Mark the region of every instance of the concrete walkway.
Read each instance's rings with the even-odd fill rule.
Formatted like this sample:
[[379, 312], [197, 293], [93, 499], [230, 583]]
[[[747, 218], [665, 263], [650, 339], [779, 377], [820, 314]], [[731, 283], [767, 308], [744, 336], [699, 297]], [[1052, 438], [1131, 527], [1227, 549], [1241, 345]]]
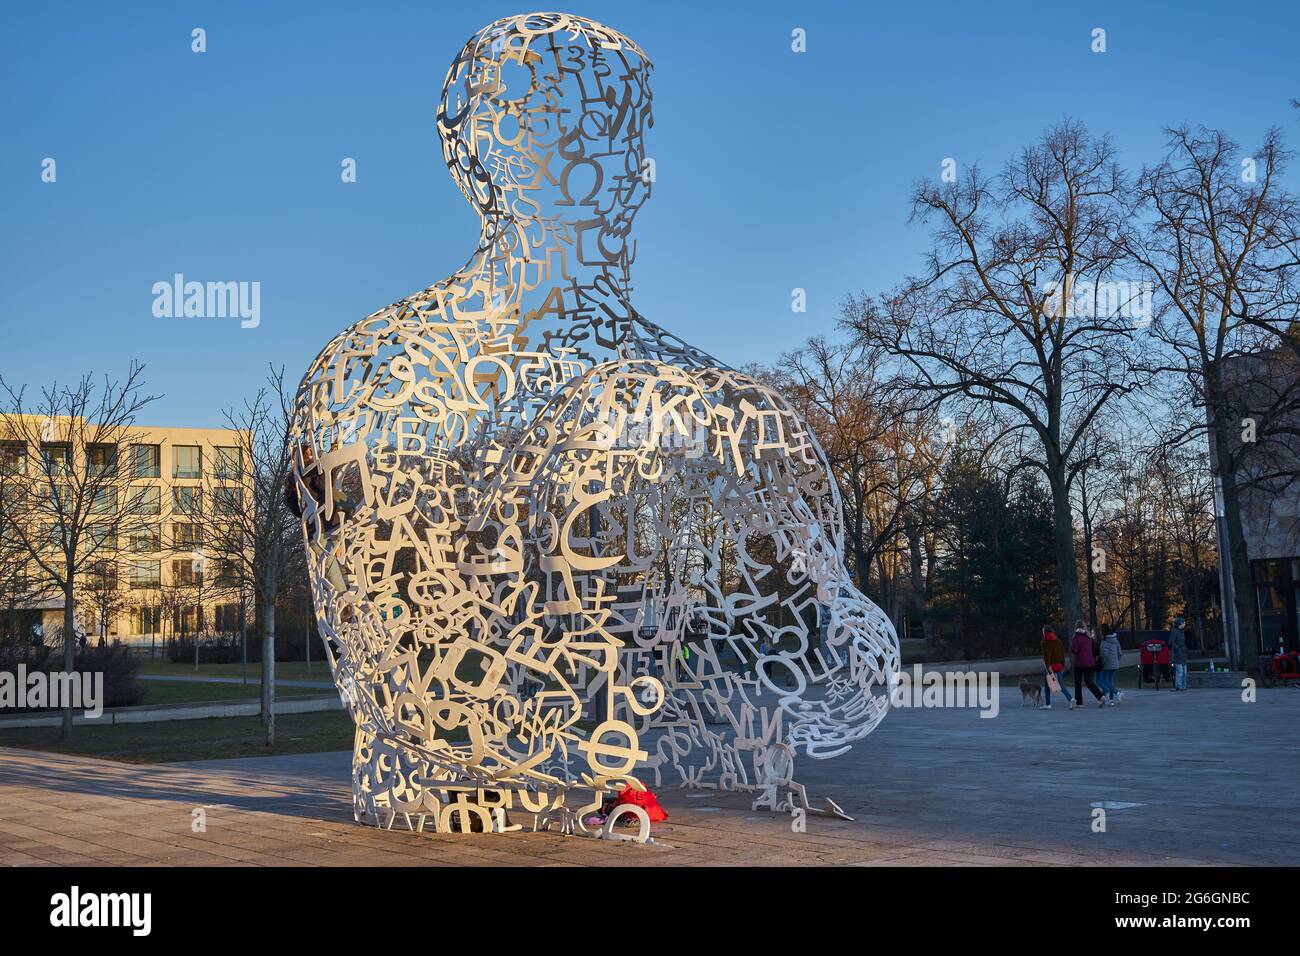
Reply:
[[[996, 719], [981, 719], [975, 710], [897, 710], [860, 746], [834, 761], [801, 761], [795, 772], [814, 799], [830, 795], [856, 820], [850, 822], [808, 817], [806, 833], [793, 833], [788, 816], [752, 812], [743, 796], [657, 787], [671, 819], [654, 830], [659, 846], [638, 846], [543, 834], [419, 835], [380, 831], [351, 822], [349, 755], [337, 753], [146, 766], [0, 748], [0, 864], [165, 864], [598, 865], [611, 863], [667, 866], [731, 864], [981, 865], [1300, 864], [1300, 848], [1274, 836], [1300, 819], [1300, 764], [1290, 738], [1300, 716], [1300, 690], [1260, 690], [1257, 703], [1246, 704], [1235, 691], [1130, 691], [1120, 708], [1040, 711], [1021, 707], [1015, 689], [1004, 690]], [[1093, 832], [1093, 804], [1106, 807], [1106, 832]], [[206, 829], [193, 832], [194, 811], [202, 809]]]

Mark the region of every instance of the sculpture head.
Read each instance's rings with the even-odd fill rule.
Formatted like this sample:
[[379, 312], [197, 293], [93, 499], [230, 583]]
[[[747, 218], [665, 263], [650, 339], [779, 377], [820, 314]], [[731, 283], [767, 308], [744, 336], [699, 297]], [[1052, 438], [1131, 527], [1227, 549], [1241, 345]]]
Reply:
[[503, 18], [483, 28], [468, 41], [449, 69], [437, 118], [444, 158], [456, 182], [483, 220], [485, 241], [497, 237], [511, 223], [543, 222], [578, 239], [583, 262], [614, 264], [625, 258], [632, 217], [651, 191], [643, 135], [651, 122], [650, 61], [630, 39], [591, 20], [566, 14], [542, 13]]

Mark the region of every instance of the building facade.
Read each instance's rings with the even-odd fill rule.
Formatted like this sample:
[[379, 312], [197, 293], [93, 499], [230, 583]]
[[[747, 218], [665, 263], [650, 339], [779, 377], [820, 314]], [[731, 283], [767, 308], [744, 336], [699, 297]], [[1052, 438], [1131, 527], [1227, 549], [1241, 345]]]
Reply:
[[[43, 560], [62, 568], [60, 507], [50, 501], [65, 487], [70, 500], [81, 494], [84, 516], [80, 552], [88, 555], [73, 584], [76, 629], [90, 640], [102, 639], [149, 646], [173, 637], [238, 632], [247, 600], [243, 564], [237, 557], [242, 513], [252, 502], [245, 458], [246, 436], [235, 430], [132, 426], [114, 433], [109, 441], [91, 441], [103, 435], [79, 419], [57, 418], [42, 424], [39, 430], [0, 422], [0, 499], [9, 573], [0, 576], [0, 613], [6, 614], [10, 633], [19, 628], [45, 639], [63, 630], [64, 592], [30, 552], [44, 546]], [[90, 472], [110, 476], [97, 483], [85, 480]]]

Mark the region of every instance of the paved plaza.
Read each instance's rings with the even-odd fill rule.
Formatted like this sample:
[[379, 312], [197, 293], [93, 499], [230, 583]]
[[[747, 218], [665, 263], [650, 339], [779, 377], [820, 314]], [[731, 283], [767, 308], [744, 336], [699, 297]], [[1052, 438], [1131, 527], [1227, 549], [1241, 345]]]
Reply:
[[[809, 816], [805, 833], [793, 833], [789, 816], [752, 812], [744, 795], [658, 788], [671, 819], [654, 830], [654, 847], [529, 833], [445, 835], [383, 832], [351, 822], [349, 755], [334, 753], [147, 766], [0, 748], [0, 865], [604, 865], [1195, 865], [1300, 863], [1300, 851], [1282, 835], [1300, 814], [1293, 732], [1300, 715], [1300, 690], [1263, 688], [1256, 703], [1243, 703], [1235, 690], [1131, 691], [1119, 708], [1041, 711], [1020, 707], [1019, 692], [1007, 687], [996, 719], [981, 719], [975, 710], [895, 710], [869, 739], [839, 759], [799, 763], [796, 774], [815, 803], [830, 796], [853, 818], [852, 822]], [[1106, 806], [1106, 832], [1093, 832], [1093, 804]], [[192, 832], [194, 809], [204, 808], [206, 831]]]

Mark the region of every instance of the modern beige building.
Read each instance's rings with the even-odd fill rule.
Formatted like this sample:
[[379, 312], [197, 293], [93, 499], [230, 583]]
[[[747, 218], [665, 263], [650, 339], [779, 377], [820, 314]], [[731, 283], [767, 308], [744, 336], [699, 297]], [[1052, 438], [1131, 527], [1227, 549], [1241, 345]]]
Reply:
[[[74, 587], [77, 627], [90, 641], [100, 637], [147, 645], [184, 634], [236, 633], [240, 628], [242, 561], [223, 559], [237, 539], [240, 516], [252, 501], [244, 457], [245, 436], [234, 430], [133, 426], [113, 433], [124, 441], [94, 442], [95, 430], [80, 419], [56, 418], [36, 430], [0, 422], [0, 472], [10, 489], [24, 491], [8, 500], [29, 502], [8, 511], [28, 523], [27, 542], [39, 540], [33, 524], [48, 523], [49, 560], [58, 561], [60, 536], [51, 506], [32, 506], [32, 495], [50, 495], [64, 469], [98, 469], [115, 476], [90, 496], [84, 550], [95, 552]], [[45, 633], [62, 627], [64, 599], [41, 566], [28, 556], [19, 572], [0, 579], [0, 613], [26, 612], [23, 625]], [[74, 477], [69, 486], [84, 488], [84, 477]], [[9, 549], [10, 563], [22, 555], [22, 549]]]

